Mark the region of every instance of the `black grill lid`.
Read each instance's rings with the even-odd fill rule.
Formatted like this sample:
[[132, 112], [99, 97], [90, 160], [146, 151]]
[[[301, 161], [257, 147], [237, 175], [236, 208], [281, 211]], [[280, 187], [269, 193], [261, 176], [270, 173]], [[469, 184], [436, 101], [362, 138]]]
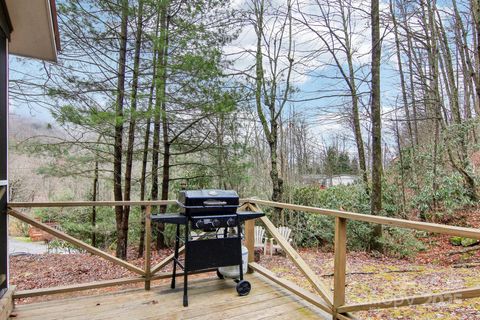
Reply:
[[233, 190], [204, 189], [202, 190], [184, 190], [180, 191], [177, 203], [179, 204], [182, 213], [191, 215], [210, 214], [220, 214], [235, 213], [239, 205], [239, 195]]

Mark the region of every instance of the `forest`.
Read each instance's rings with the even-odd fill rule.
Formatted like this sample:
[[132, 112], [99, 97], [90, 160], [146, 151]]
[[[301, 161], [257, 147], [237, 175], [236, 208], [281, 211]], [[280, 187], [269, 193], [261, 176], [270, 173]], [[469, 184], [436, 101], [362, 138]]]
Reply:
[[[179, 189], [217, 188], [237, 190], [240, 196], [430, 222], [457, 222], [457, 211], [475, 207], [479, 198], [477, 169], [480, 164], [478, 116], [480, 112], [480, 6], [479, 0], [459, 1], [392, 0], [386, 1], [344, 0], [255, 0], [239, 1], [217, 0], [61, 0], [57, 4], [62, 49], [56, 64], [11, 58], [10, 93], [13, 114], [41, 114], [35, 130], [13, 129], [10, 146], [13, 157], [33, 164], [26, 172], [16, 173], [12, 162], [11, 201], [56, 200], [142, 200], [175, 199]], [[145, 208], [118, 207], [69, 210], [38, 210], [34, 213], [45, 221], [58, 220], [64, 229], [97, 247], [114, 247], [117, 256], [126, 259], [128, 246], [135, 245], [142, 255]], [[378, 252], [404, 257], [423, 247], [413, 232], [356, 223], [349, 224], [350, 248]], [[295, 245], [302, 247], [331, 245], [333, 219], [275, 210], [268, 213], [274, 222], [294, 227]], [[317, 177], [330, 178], [343, 173], [357, 177], [354, 183], [323, 188]], [[57, 187], [42, 196], [24, 179], [33, 175], [45, 181], [57, 181]], [[156, 244], [159, 249], [171, 245], [172, 231], [159, 225]], [[154, 209], [163, 214], [169, 209], [162, 205]]]

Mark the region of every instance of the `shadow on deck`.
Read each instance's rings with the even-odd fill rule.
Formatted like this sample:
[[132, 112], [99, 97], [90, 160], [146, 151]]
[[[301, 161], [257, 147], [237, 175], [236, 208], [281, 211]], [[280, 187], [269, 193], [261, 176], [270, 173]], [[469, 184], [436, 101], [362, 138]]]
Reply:
[[180, 282], [178, 288], [173, 290], [165, 283], [148, 291], [140, 290], [132, 290], [115, 293], [30, 304], [17, 306], [14, 312], [16, 317], [11, 319], [101, 319], [228, 319], [331, 319], [331, 315], [324, 312], [257, 273], [245, 276], [252, 285], [252, 292], [247, 296], [241, 297], [236, 294], [235, 283], [231, 280], [221, 280], [214, 278], [192, 280], [189, 284], [189, 307], [183, 308], [182, 303], [183, 288]]

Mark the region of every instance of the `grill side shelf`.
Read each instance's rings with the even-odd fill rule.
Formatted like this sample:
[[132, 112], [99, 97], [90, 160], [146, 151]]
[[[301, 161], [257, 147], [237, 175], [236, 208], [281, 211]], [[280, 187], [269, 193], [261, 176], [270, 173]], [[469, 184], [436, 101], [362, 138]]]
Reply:
[[173, 224], [186, 225], [188, 221], [188, 219], [186, 216], [178, 214], [153, 214], [155, 215], [151, 215], [151, 220], [152, 222], [163, 223]]
[[241, 212], [237, 212], [238, 218], [240, 222], [242, 222], [248, 220], [259, 218], [265, 216], [265, 213], [261, 212], [245, 211], [239, 211]]
[[[178, 214], [170, 214], [157, 214], [151, 215], [151, 222], [176, 224], [185, 225], [188, 221], [188, 217], [184, 215]], [[237, 214], [240, 222], [253, 219], [259, 218], [265, 216], [265, 214], [260, 212], [246, 211], [237, 212]]]

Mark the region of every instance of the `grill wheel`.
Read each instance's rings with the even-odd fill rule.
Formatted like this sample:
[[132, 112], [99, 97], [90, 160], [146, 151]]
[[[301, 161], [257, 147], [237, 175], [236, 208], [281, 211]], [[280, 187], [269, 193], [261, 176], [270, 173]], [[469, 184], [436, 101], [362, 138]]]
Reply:
[[238, 282], [236, 288], [237, 292], [240, 296], [244, 296], [248, 295], [251, 289], [251, 286], [249, 282], [245, 280], [242, 280]]

